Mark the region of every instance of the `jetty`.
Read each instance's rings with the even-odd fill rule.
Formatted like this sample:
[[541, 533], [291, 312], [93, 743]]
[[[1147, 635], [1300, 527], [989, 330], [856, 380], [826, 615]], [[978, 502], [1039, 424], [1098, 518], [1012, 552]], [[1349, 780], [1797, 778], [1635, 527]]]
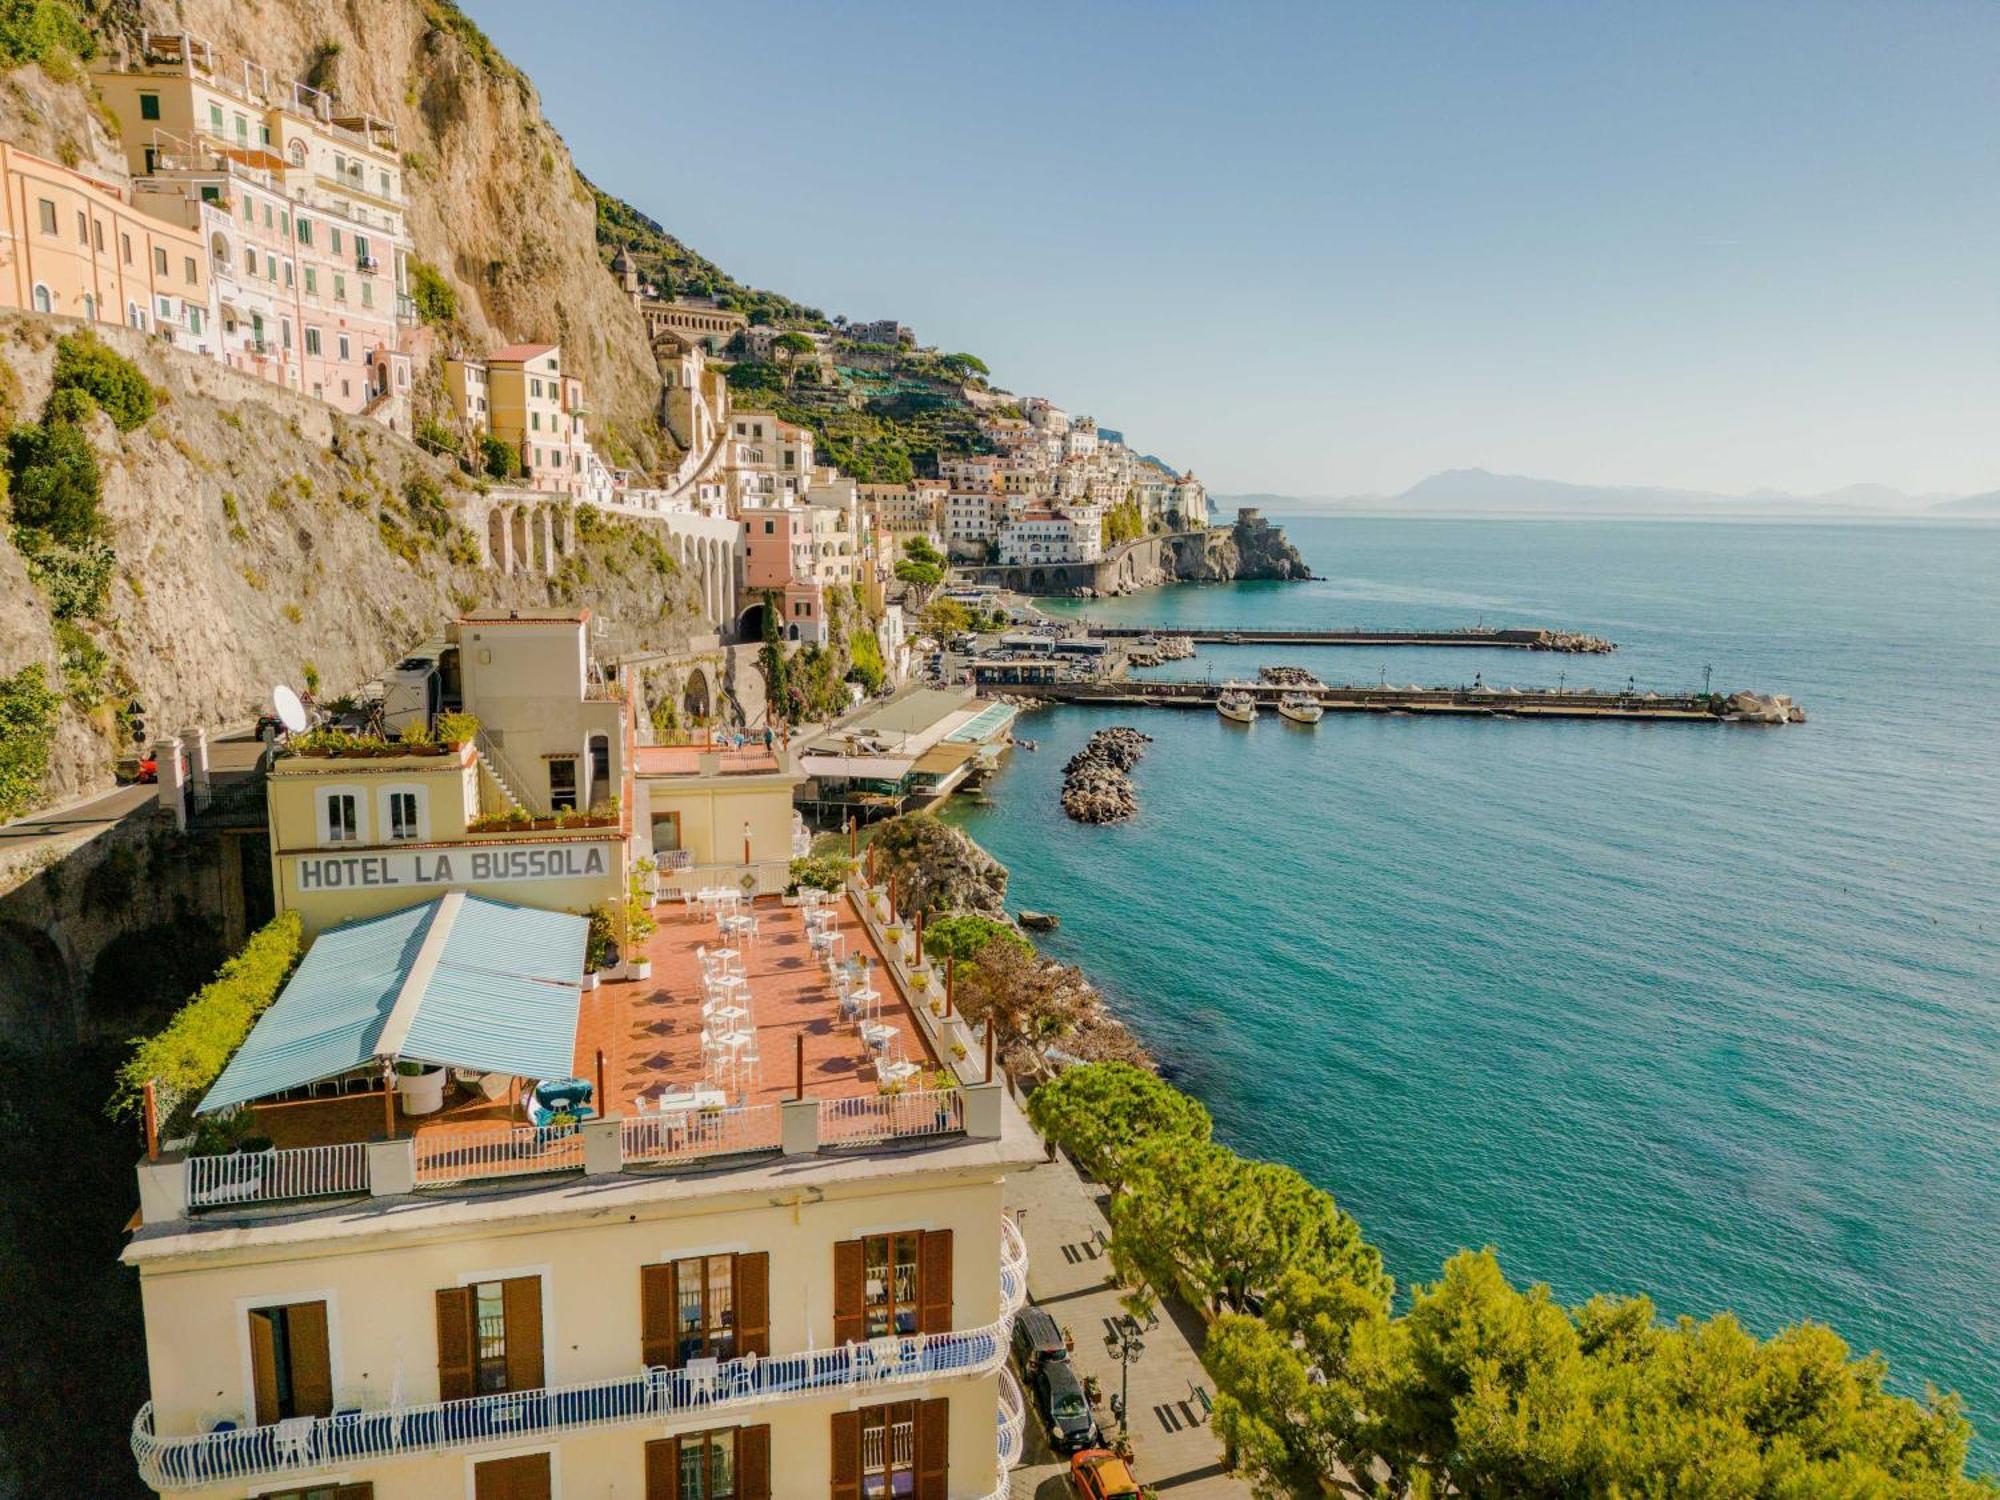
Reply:
[[1020, 683], [1008, 689], [1015, 698], [1067, 704], [1212, 710], [1225, 688], [1249, 694], [1263, 708], [1273, 709], [1287, 692], [1314, 697], [1328, 712], [1369, 712], [1450, 716], [1787, 725], [1805, 722], [1805, 711], [1788, 697], [1759, 695], [1746, 692], [1673, 694], [1585, 689], [1447, 688], [1342, 685], [1307, 688], [1260, 683], [1172, 682], [1125, 679], [1117, 680]]
[[1340, 629], [1269, 629], [1239, 626], [1115, 626], [1090, 624], [1087, 628], [1090, 637], [1107, 640], [1180, 637], [1196, 643], [1349, 646], [1494, 648], [1584, 654], [1605, 654], [1616, 650], [1615, 642], [1591, 635], [1545, 627], [1505, 628], [1474, 627], [1450, 630]]

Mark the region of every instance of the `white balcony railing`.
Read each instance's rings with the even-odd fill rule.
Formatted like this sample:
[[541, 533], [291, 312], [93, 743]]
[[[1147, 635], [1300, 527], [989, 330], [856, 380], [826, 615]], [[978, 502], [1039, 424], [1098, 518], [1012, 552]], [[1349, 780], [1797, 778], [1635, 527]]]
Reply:
[[[730, 1360], [704, 1372], [653, 1367], [608, 1380], [360, 1412], [182, 1437], [162, 1437], [154, 1431], [152, 1402], [141, 1406], [130, 1435], [141, 1478], [156, 1491], [169, 1492], [292, 1475], [399, 1458], [427, 1456], [504, 1441], [537, 1440], [552, 1434], [627, 1425], [658, 1425], [698, 1414], [729, 1420], [742, 1411], [805, 1397], [893, 1390], [953, 1377], [977, 1377], [1004, 1370], [1012, 1320], [1027, 1291], [1025, 1248], [1011, 1221], [1003, 1218], [1000, 1317], [970, 1331], [880, 1339], [775, 1358]], [[1000, 1383], [998, 1443], [1003, 1470], [1020, 1451], [1021, 1401], [1011, 1379]]]
[[818, 1139], [822, 1146], [877, 1144], [891, 1140], [961, 1132], [964, 1128], [964, 1096], [955, 1088], [857, 1096], [822, 1100], [820, 1104]]
[[502, 1131], [433, 1131], [419, 1134], [414, 1140], [415, 1180], [420, 1187], [513, 1176], [523, 1176], [582, 1169], [585, 1160], [583, 1137], [573, 1125], [515, 1127]]
[[997, 1434], [998, 1456], [1003, 1492], [1007, 1473], [1021, 1461], [1024, 1449], [1025, 1408], [1022, 1393], [1010, 1370], [1003, 1365], [999, 1381], [999, 1406], [997, 1418]]
[[188, 1207], [195, 1209], [229, 1205], [368, 1193], [369, 1175], [365, 1145], [353, 1143], [304, 1148], [188, 1157], [186, 1161]]
[[768, 1104], [731, 1109], [628, 1117], [620, 1122], [621, 1160], [627, 1165], [673, 1163], [708, 1157], [782, 1149], [782, 1127], [780, 1106]]

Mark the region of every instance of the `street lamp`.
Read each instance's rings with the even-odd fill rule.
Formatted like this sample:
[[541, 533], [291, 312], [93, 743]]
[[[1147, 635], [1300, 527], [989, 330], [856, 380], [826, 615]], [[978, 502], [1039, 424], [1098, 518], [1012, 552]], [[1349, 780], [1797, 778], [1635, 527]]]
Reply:
[[743, 861], [747, 868], [752, 864], [751, 851], [751, 824], [746, 820], [742, 826], [743, 845], [744, 857]]
[[1136, 1320], [1128, 1315], [1116, 1323], [1107, 1338], [1107, 1352], [1121, 1364], [1121, 1389], [1115, 1413], [1120, 1423], [1120, 1439], [1129, 1438], [1129, 1368], [1143, 1354], [1144, 1346]]

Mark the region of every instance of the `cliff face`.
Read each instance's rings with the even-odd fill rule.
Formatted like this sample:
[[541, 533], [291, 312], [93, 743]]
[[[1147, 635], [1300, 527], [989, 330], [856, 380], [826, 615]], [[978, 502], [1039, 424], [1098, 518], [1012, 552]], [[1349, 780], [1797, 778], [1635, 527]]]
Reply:
[[[331, 694], [359, 686], [462, 608], [586, 603], [617, 628], [620, 647], [677, 646], [700, 624], [694, 592], [644, 525], [593, 518], [554, 578], [500, 574], [480, 565], [477, 544], [452, 518], [458, 474], [379, 426], [122, 330], [101, 329], [104, 340], [133, 359], [163, 393], [158, 414], [125, 435], [100, 413], [87, 428], [103, 480], [101, 509], [118, 563], [103, 613], [62, 634], [13, 543], [0, 534], [0, 677], [39, 661], [65, 693], [43, 803], [104, 788], [122, 744], [115, 710], [136, 697], [152, 734], [253, 718], [275, 682], [302, 683], [311, 667]], [[0, 355], [20, 380], [23, 413], [41, 411], [60, 325], [43, 317], [0, 316]], [[99, 662], [76, 632], [104, 654]]]

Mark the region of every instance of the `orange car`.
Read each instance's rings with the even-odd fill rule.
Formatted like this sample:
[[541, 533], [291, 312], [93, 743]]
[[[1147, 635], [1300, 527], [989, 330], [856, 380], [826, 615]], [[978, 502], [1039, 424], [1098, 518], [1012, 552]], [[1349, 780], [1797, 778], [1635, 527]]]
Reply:
[[1078, 1500], [1144, 1500], [1144, 1495], [1125, 1461], [1108, 1449], [1094, 1448], [1078, 1452], [1071, 1458], [1070, 1475], [1072, 1488]]

